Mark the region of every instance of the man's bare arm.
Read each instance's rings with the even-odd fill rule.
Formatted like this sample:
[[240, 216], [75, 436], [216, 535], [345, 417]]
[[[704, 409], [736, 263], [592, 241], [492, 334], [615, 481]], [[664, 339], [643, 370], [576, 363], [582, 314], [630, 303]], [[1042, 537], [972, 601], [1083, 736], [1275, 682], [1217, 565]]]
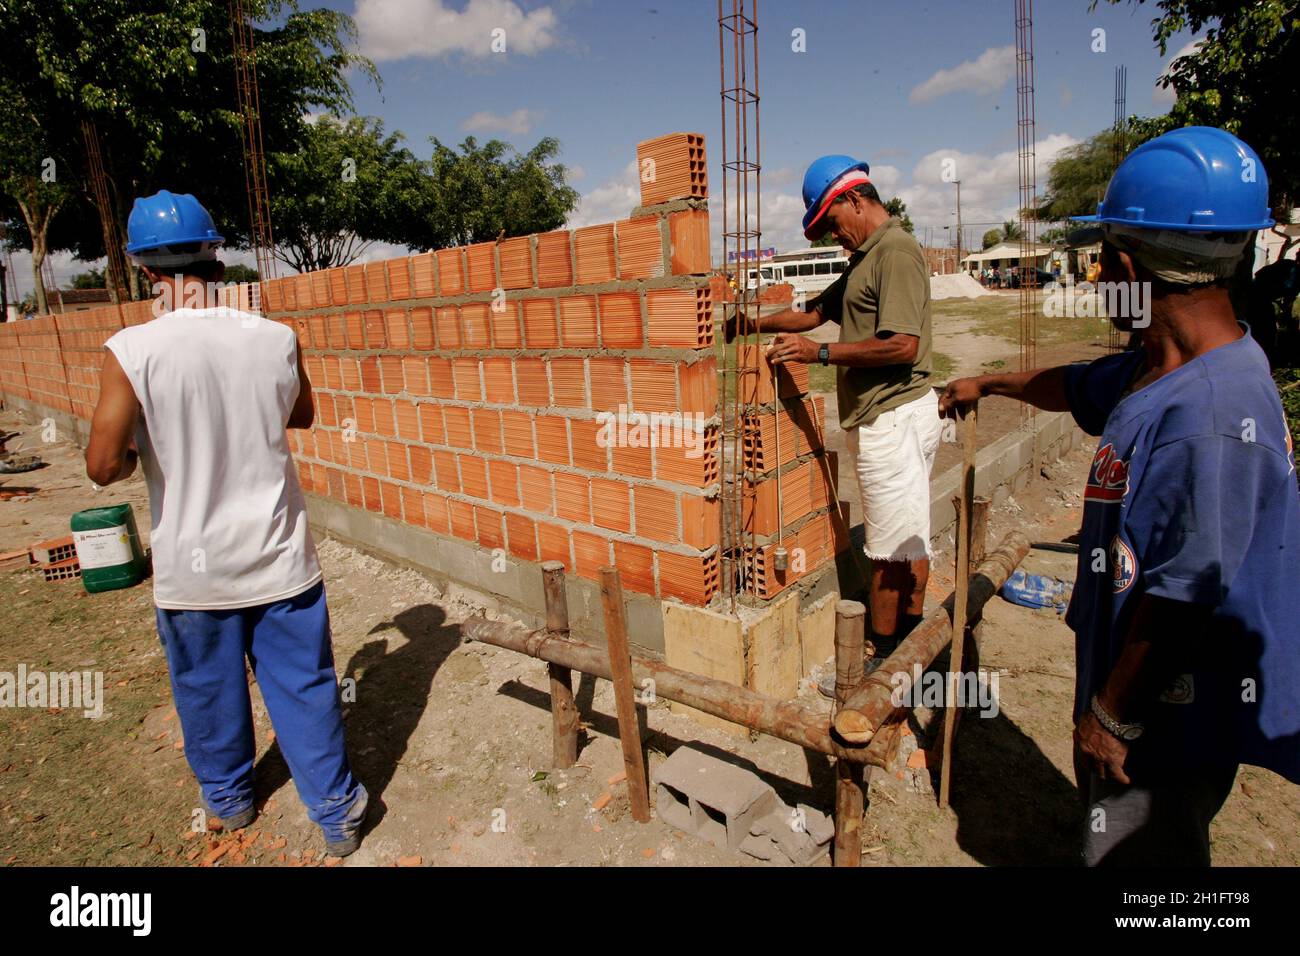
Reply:
[[314, 403], [312, 387], [304, 365], [300, 346], [296, 346], [297, 369], [300, 385], [300, 389], [287, 423], [287, 428], [304, 429], [311, 428], [314, 421]]
[[102, 372], [99, 400], [92, 419], [91, 433], [85, 454], [87, 476], [98, 485], [105, 486], [129, 477], [136, 467], [138, 456], [132, 444], [135, 429], [140, 413], [140, 405], [129, 380], [113, 352], [106, 350]]
[[956, 405], [967, 406], [979, 398], [992, 395], [1010, 397], [1049, 411], [1069, 411], [1065, 388], [1066, 365], [1050, 368], [957, 379], [950, 382], [940, 400], [940, 412], [945, 415]]

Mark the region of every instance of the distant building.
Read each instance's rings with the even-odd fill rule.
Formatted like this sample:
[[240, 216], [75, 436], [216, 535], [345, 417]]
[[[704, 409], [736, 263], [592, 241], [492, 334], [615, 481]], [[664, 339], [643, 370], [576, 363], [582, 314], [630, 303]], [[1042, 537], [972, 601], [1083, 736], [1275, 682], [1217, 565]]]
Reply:
[[106, 288], [88, 289], [48, 290], [46, 294], [49, 308], [52, 313], [66, 313], [84, 311], [111, 303], [110, 294]]
[[[1002, 241], [980, 252], [973, 253], [963, 258], [963, 267], [969, 271], [976, 271], [987, 268], [997, 268], [1001, 270], [1022, 265], [1022, 249], [1019, 241]], [[1046, 269], [1053, 250], [1050, 245], [1036, 244], [1031, 254], [1025, 258], [1023, 265]]]

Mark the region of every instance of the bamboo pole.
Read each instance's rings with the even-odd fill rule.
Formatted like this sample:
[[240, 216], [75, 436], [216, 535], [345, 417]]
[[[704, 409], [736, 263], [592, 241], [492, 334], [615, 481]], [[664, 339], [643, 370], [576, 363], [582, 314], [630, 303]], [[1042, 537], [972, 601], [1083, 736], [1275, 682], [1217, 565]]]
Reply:
[[[909, 634], [889, 658], [863, 682], [834, 717], [834, 729], [845, 742], [856, 745], [867, 744], [899, 708], [892, 701], [896, 688], [895, 675], [905, 675], [910, 680], [919, 669], [923, 672], [950, 642], [953, 632], [955, 593], [950, 596]], [[1029, 541], [1022, 533], [1013, 531], [1004, 538], [997, 549], [988, 554], [969, 581], [965, 624], [970, 623], [1029, 551]]]
[[[865, 810], [864, 767], [843, 758], [836, 758], [836, 793], [834, 819], [835, 829], [833, 863], [835, 867], [859, 867], [861, 860], [861, 824]], [[835, 653], [836, 671], [835, 694], [837, 709], [864, 678], [864, 640], [865, 606], [859, 602], [840, 600], [836, 608]]]
[[[548, 662], [551, 707], [553, 720], [553, 766], [558, 769], [565, 769], [573, 766], [577, 761], [579, 720], [576, 702], [573, 695], [571, 670], [553, 662]], [[569, 621], [563, 563], [556, 561], [548, 561], [542, 564], [547, 632], [557, 637], [567, 638], [569, 634]]]
[[648, 784], [635, 703], [631, 661], [626, 624], [626, 615], [619, 571], [613, 567], [602, 567], [601, 572], [601, 595], [604, 612], [606, 640], [614, 689], [620, 738], [632, 816], [637, 822], [648, 823], [650, 819]]
[[941, 809], [949, 806], [950, 782], [958, 705], [955, 698], [963, 668], [971, 561], [972, 513], [974, 490], [978, 402], [961, 411], [963, 458], [960, 496], [956, 505], [957, 516], [955, 569], [954, 617], [949, 664], [949, 670], [942, 737], [942, 750], [938, 802]]

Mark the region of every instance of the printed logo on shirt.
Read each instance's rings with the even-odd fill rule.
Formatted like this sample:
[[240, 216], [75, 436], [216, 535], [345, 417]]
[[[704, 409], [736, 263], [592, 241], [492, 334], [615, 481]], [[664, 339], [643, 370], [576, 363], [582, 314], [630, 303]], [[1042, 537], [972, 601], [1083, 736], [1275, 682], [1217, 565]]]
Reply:
[[1113, 578], [1113, 591], [1117, 594], [1126, 591], [1133, 583], [1136, 577], [1136, 559], [1131, 549], [1117, 534], [1111, 542], [1111, 562]]
[[1185, 674], [1177, 677], [1169, 687], [1159, 695], [1158, 702], [1177, 704], [1189, 704], [1194, 702], [1195, 698], [1193, 674]]
[[1112, 443], [1107, 443], [1099, 449], [1094, 458], [1085, 489], [1084, 500], [1106, 503], [1117, 503], [1122, 501], [1127, 491], [1128, 473], [1128, 462], [1118, 457]]

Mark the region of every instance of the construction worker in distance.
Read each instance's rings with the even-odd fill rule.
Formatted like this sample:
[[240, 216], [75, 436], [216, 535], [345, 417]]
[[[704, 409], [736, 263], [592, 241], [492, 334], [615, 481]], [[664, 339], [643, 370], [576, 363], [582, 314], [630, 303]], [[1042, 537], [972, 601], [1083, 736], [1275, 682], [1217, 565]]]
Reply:
[[[865, 526], [865, 553], [871, 560], [868, 583], [872, 655], [884, 658], [922, 619], [931, 552], [929, 478], [942, 431], [931, 381], [931, 318], [929, 265], [918, 243], [886, 209], [869, 176], [869, 165], [846, 155], [826, 155], [811, 163], [803, 179], [804, 236], [812, 242], [828, 233], [851, 254], [845, 272], [802, 310], [794, 308], [750, 321], [750, 327], [776, 334], [767, 356], [773, 364], [808, 363], [836, 366], [838, 410], [859, 483]], [[838, 343], [819, 343], [800, 334], [828, 321], [840, 324]], [[822, 693], [833, 694], [833, 674], [821, 686]], [[734, 321], [727, 334], [737, 333]]]
[[215, 254], [222, 241], [208, 212], [192, 195], [163, 192], [136, 200], [129, 217], [127, 253], [139, 264], [157, 295], [154, 320], [122, 330], [108, 340], [86, 459], [88, 476], [102, 486], [128, 478], [141, 461], [149, 493], [156, 618], [185, 742], [185, 755], [199, 783], [206, 810], [232, 831], [250, 825], [256, 814], [253, 774], [255, 741], [245, 658], [250, 663], [288, 767], [311, 819], [322, 828], [329, 854], [344, 857], [358, 847], [369, 800], [366, 790], [352, 775], [347, 757], [323, 581], [285, 428], [310, 428], [315, 417], [312, 393], [294, 331], [282, 324], [217, 304], [216, 291], [225, 269]]
[[[1190, 127], [1175, 130], [1137, 147], [1115, 171], [1096, 215], [1079, 219], [1097, 224], [1077, 240], [1102, 243], [1102, 278], [1112, 323], [1141, 337], [1135, 349], [1082, 364], [954, 380], [940, 400], [943, 411], [985, 396], [1008, 396], [1047, 410], [1069, 410], [1082, 429], [1101, 438], [1086, 482], [1077, 579], [1066, 620], [1076, 634], [1075, 763], [1080, 790], [1088, 805], [1082, 850], [1086, 864], [1209, 864], [1209, 824], [1231, 791], [1239, 763], [1260, 765], [1300, 784], [1300, 499], [1292, 442], [1265, 356], [1229, 303], [1228, 283], [1244, 254], [1252, 256], [1254, 231], [1271, 227], [1266, 170], [1250, 146], [1219, 128]], [[1130, 307], [1137, 282], [1150, 292], [1140, 313]]]

